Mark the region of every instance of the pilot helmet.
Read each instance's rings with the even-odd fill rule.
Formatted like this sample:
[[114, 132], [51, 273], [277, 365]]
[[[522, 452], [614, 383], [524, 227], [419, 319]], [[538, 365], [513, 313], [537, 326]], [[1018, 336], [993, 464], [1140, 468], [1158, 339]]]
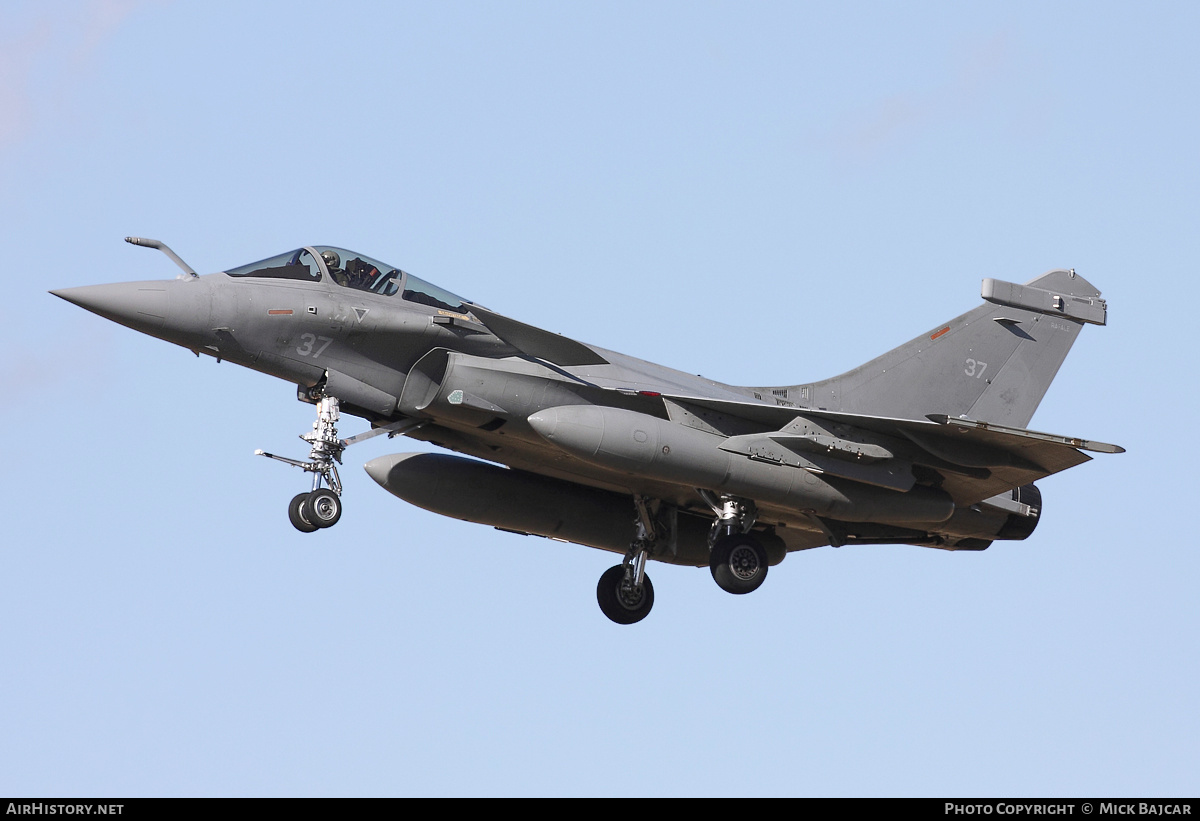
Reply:
[[322, 258], [330, 270], [337, 269], [340, 265], [340, 257], [334, 250], [326, 250], [321, 252]]

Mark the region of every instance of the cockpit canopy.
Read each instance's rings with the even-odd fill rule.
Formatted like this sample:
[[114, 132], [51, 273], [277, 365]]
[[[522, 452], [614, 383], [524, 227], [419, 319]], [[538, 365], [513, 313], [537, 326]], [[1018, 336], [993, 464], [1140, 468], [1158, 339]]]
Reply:
[[402, 299], [449, 311], [464, 312], [468, 310], [463, 299], [401, 270], [356, 252], [331, 246], [309, 246], [229, 270], [226, 274], [235, 277], [277, 278], [316, 282], [326, 279], [344, 287], [368, 292], [387, 297], [399, 294]]

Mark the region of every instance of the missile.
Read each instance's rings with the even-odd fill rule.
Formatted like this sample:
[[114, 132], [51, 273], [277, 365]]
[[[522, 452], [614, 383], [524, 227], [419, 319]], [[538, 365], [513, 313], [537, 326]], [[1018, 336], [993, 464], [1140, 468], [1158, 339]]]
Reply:
[[[635, 510], [631, 497], [461, 457], [432, 453], [402, 453], [375, 458], [364, 465], [366, 472], [390, 493], [416, 506], [449, 517], [518, 532], [573, 542], [624, 554], [634, 537]], [[698, 516], [678, 515], [674, 542], [654, 555], [654, 559], [675, 564], [699, 566], [708, 565], [709, 550], [707, 540], [710, 524]], [[783, 558], [782, 542], [772, 555], [775, 562]]]
[[726, 438], [642, 413], [617, 408], [585, 405], [568, 405], [541, 410], [527, 417], [528, 424], [542, 437], [565, 452], [587, 463], [623, 473], [699, 488], [849, 522], [926, 523], [947, 521], [956, 508], [949, 495], [938, 489], [917, 486], [906, 493], [825, 475], [798, 467], [763, 462], [720, 449]]

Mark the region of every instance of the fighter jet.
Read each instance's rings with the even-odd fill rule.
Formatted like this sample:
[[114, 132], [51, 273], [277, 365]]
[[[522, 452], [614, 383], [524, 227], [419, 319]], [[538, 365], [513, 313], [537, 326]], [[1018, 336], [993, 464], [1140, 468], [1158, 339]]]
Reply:
[[[295, 383], [299, 400], [317, 406], [307, 460], [256, 452], [312, 474], [311, 486], [287, 505], [291, 525], [305, 534], [335, 526], [343, 512], [338, 466], [346, 447], [374, 434], [405, 435], [459, 454], [403, 453], [372, 459], [364, 468], [387, 491], [426, 510], [508, 531], [576, 543], [624, 555], [597, 583], [601, 612], [620, 625], [638, 622], [650, 612], [655, 598], [647, 561], [708, 568], [717, 584], [732, 594], [750, 594], [788, 553], [827, 545], [904, 544], [951, 550], [983, 551], [995, 541], [1027, 539], [1040, 521], [1043, 503], [1034, 481], [1089, 460], [1087, 452], [1122, 453], [1120, 446], [1025, 429], [1084, 324], [1105, 325], [1107, 307], [1098, 290], [1072, 270], [1052, 270], [1023, 284], [984, 278], [983, 304], [840, 376], [796, 385], [753, 387], [727, 385], [603, 349], [510, 318], [363, 254], [332, 246], [309, 246], [201, 277], [160, 241], [127, 237], [129, 243], [161, 249], [184, 271], [177, 279], [75, 287], [50, 292], [95, 314], [202, 354]], [[341, 439], [336, 428], [342, 412], [366, 419], [369, 430]]]

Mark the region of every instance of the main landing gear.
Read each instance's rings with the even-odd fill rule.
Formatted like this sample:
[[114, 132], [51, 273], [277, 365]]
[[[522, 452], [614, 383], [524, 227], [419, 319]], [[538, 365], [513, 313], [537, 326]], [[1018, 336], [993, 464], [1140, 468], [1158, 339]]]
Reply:
[[336, 465], [341, 462], [341, 455], [348, 443], [338, 438], [336, 424], [339, 418], [339, 405], [336, 397], [322, 397], [317, 404], [317, 418], [310, 433], [302, 434], [300, 438], [311, 444], [309, 461], [299, 461], [258, 450], [257, 454], [298, 467], [313, 474], [312, 491], [299, 494], [292, 499], [288, 508], [289, 520], [297, 530], [306, 533], [333, 526], [340, 519], [342, 511], [341, 494], [342, 488]]
[[738, 595], [753, 592], [765, 581], [768, 569], [767, 554], [761, 543], [750, 531], [757, 518], [757, 509], [752, 501], [730, 496], [717, 497], [709, 492], [701, 492], [702, 496], [717, 515], [709, 535], [710, 551], [710, 570], [717, 585], [727, 592]]
[[[676, 533], [672, 507], [666, 513], [661, 505], [652, 508], [650, 499], [643, 496], [634, 496], [637, 513], [635, 536], [622, 563], [609, 569], [601, 576], [597, 586], [597, 598], [601, 611], [611, 620], [619, 624], [634, 624], [648, 616], [654, 601], [654, 588], [645, 572], [646, 561], [656, 553], [674, 552]], [[757, 520], [757, 508], [752, 500], [720, 495], [702, 489], [699, 494], [713, 510], [715, 518], [709, 533], [709, 566], [714, 580], [725, 591], [738, 595], [754, 592], [765, 580], [769, 565], [768, 553], [760, 539], [751, 532]]]
[[635, 495], [634, 499], [638, 514], [635, 536], [622, 564], [612, 567], [601, 576], [597, 586], [597, 598], [600, 609], [612, 621], [619, 624], [632, 624], [640, 621], [648, 615], [654, 603], [654, 592], [652, 583], [645, 571], [645, 564], [653, 550], [659, 535], [659, 529], [649, 508], [649, 500], [645, 497]]

